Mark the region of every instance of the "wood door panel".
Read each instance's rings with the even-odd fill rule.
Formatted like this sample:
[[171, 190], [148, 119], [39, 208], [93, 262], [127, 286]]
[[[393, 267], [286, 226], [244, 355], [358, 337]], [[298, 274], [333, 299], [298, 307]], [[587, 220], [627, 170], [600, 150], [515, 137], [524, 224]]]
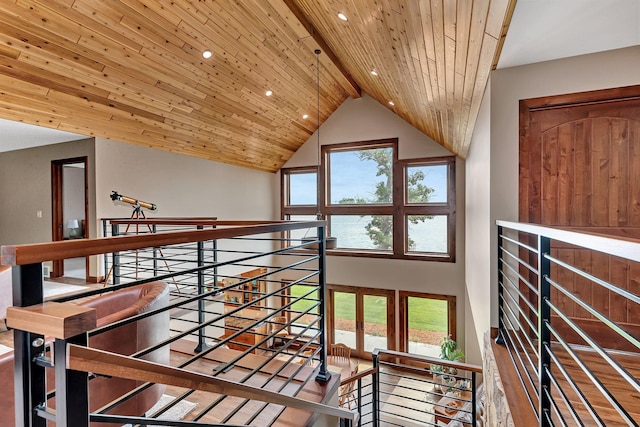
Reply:
[[[637, 236], [640, 225], [640, 86], [520, 101], [519, 221], [553, 226], [593, 228], [595, 232], [602, 234]], [[600, 278], [640, 295], [640, 266], [620, 259], [554, 243], [552, 255]], [[553, 273], [559, 283], [576, 296], [616, 322], [631, 325], [640, 325], [640, 307], [615, 293], [561, 268], [554, 268]], [[560, 292], [553, 290], [552, 295], [556, 305], [570, 317], [578, 320], [597, 335], [603, 332], [591, 314]]]

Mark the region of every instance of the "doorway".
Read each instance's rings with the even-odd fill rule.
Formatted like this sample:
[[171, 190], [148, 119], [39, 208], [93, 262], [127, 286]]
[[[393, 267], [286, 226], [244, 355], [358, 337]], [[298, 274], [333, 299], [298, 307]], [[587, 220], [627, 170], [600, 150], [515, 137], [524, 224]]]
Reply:
[[329, 312], [328, 325], [329, 342], [334, 343], [342, 342], [352, 348], [352, 356], [370, 359], [374, 348], [395, 350], [395, 292], [391, 290], [328, 285], [329, 299], [328, 314]]
[[[87, 157], [79, 157], [52, 161], [51, 165], [52, 177], [52, 240], [57, 241], [73, 239], [87, 238], [88, 199], [87, 182], [87, 165], [88, 161]], [[59, 277], [66, 276], [65, 272], [78, 279], [87, 280], [88, 258], [79, 258], [67, 260], [59, 260], [53, 261], [51, 277]]]

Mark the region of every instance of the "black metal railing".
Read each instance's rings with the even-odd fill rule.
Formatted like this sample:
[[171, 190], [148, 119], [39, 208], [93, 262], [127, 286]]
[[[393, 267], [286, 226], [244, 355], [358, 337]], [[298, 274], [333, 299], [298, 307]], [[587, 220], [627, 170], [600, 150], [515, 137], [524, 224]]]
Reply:
[[340, 402], [343, 407], [356, 411], [359, 415], [358, 426], [396, 426], [409, 427], [446, 425], [453, 421], [459, 422], [466, 426], [477, 426], [483, 408], [479, 374], [483, 371], [480, 366], [448, 361], [437, 358], [387, 350], [374, 349], [373, 354], [373, 366], [341, 381]]
[[[272, 399], [238, 398], [233, 392], [238, 384], [251, 384], [250, 389], [266, 389], [294, 397], [315, 381], [326, 382], [331, 377], [327, 369], [325, 339], [324, 222], [238, 222], [203, 219], [159, 220], [112, 220], [107, 228], [111, 235], [96, 239], [4, 248], [3, 253], [12, 252], [14, 305], [19, 308], [43, 303], [42, 261], [67, 257], [105, 254], [105, 283], [83, 292], [50, 300], [60, 303], [75, 301], [82, 305], [89, 296], [103, 298], [160, 281], [168, 285], [170, 296], [160, 307], [146, 308], [74, 338], [56, 341], [56, 388], [53, 392], [45, 381], [46, 372], [52, 365], [49, 341], [42, 334], [15, 328], [16, 399], [21, 412], [17, 417], [20, 425], [44, 426], [49, 419], [60, 425], [87, 426], [87, 420], [122, 424], [149, 422], [158, 425], [192, 425], [185, 420], [162, 421], [156, 417], [189, 397], [196, 398], [202, 389], [173, 389], [173, 398], [144, 419], [117, 412], [129, 401], [153, 388], [156, 384], [142, 381], [123, 395], [95, 409], [85, 418], [77, 412], [69, 412], [77, 402], [92, 401], [90, 385], [88, 397], [83, 384], [104, 380], [100, 376], [72, 375], [64, 367], [66, 345], [97, 342], [104, 334], [115, 333], [122, 342], [135, 341], [125, 330], [129, 325], [138, 325], [145, 319], [167, 318], [166, 334], [151, 329], [147, 335], [157, 335], [153, 341], [125, 354], [144, 360], [161, 352], [167, 357], [171, 348], [171, 367], [195, 373], [207, 361], [206, 376], [233, 380], [230, 392], [206, 396], [207, 405], [199, 405], [188, 417], [204, 425], [248, 425], [260, 417], [260, 425], [272, 425], [287, 409], [287, 404], [273, 405]], [[313, 228], [319, 239], [311, 242], [282, 238], [283, 233], [304, 228]], [[318, 366], [314, 369], [291, 361], [313, 357]], [[294, 399], [290, 405], [306, 405], [301, 399]], [[123, 233], [119, 227], [128, 227], [136, 233]], [[342, 422], [348, 426], [353, 419], [349, 415]], [[54, 397], [57, 410], [52, 410], [50, 399]], [[324, 412], [328, 408], [321, 405], [317, 409]]]
[[637, 285], [640, 278], [640, 240], [627, 237], [634, 233], [624, 232], [626, 238], [589, 234], [587, 230], [571, 231], [526, 224], [498, 221], [498, 252], [499, 342], [506, 345], [520, 381], [540, 425], [637, 425], [640, 418], [640, 385], [638, 365], [640, 361], [640, 320], [636, 314], [640, 306], [640, 289]]

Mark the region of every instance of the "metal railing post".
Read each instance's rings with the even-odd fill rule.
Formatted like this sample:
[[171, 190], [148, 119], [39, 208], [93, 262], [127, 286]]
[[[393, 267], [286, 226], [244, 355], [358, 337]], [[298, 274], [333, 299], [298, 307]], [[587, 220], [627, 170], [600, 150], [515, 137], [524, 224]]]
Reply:
[[86, 346], [88, 341], [88, 334], [84, 333], [66, 340], [56, 339], [54, 343], [54, 361], [56, 384], [56, 425], [70, 427], [89, 427], [89, 412], [88, 375], [86, 372], [76, 371], [66, 369], [67, 349], [67, 344], [70, 343]]
[[[112, 276], [113, 284], [116, 285], [120, 283], [120, 253], [116, 250], [112, 255]], [[119, 236], [119, 228], [118, 224], [112, 224], [112, 236]]]
[[357, 381], [357, 407], [359, 416], [358, 421], [358, 427], [362, 426], [362, 380], [360, 377]]
[[379, 427], [380, 420], [379, 419], [379, 401], [380, 397], [379, 388], [379, 358], [378, 349], [374, 349], [372, 353], [372, 357], [373, 367], [375, 371], [372, 375], [372, 425], [375, 427]]
[[472, 400], [472, 406], [471, 410], [472, 420], [472, 426], [476, 427], [477, 423], [476, 405], [477, 401], [477, 381], [476, 372], [471, 372], [472, 394], [471, 398]]
[[538, 304], [539, 317], [538, 324], [539, 341], [538, 348], [540, 356], [538, 369], [539, 375], [539, 403], [540, 425], [544, 427], [550, 426], [549, 417], [551, 409], [550, 392], [550, 378], [548, 371], [551, 362], [551, 358], [547, 349], [550, 345], [551, 337], [549, 326], [551, 319], [551, 310], [547, 302], [550, 298], [550, 294], [551, 286], [547, 279], [550, 275], [550, 261], [544, 256], [550, 254], [550, 239], [539, 234], [538, 239], [538, 265], [539, 269], [538, 284], [539, 293]]
[[[158, 276], [158, 247], [153, 247], [152, 254], [153, 252], [153, 268], [154, 276]], [[157, 233], [157, 225], [153, 224], [151, 228], [152, 235]]]
[[317, 228], [319, 242], [318, 249], [319, 254], [318, 265], [319, 272], [318, 277], [319, 290], [318, 295], [320, 299], [319, 310], [319, 327], [321, 332], [319, 336], [319, 344], [321, 350], [319, 354], [320, 360], [320, 367], [318, 375], [316, 377], [316, 381], [321, 382], [328, 382], [331, 376], [327, 366], [327, 342], [326, 319], [326, 303], [327, 298], [326, 287], [326, 276], [325, 272], [326, 264], [326, 238], [325, 227], [323, 226]]
[[[106, 274], [107, 274], [109, 270], [108, 259], [108, 253], [104, 253], [103, 256], [104, 269], [105, 279], [106, 281]], [[106, 238], [107, 236], [107, 229], [108, 231], [107, 224], [107, 220], [103, 218], [102, 223], [102, 237]]]
[[496, 344], [505, 345], [504, 336], [505, 329], [503, 316], [504, 310], [503, 304], [504, 296], [503, 284], [501, 284], [502, 260], [501, 262], [503, 238], [502, 240], [503, 226], [498, 226], [497, 243], [497, 273], [498, 295], [498, 333], [495, 339]]
[[[35, 363], [36, 356], [44, 352], [44, 336], [37, 334], [18, 330], [14, 330], [14, 371], [15, 419], [17, 427], [46, 427], [46, 420], [36, 415], [34, 408], [46, 400], [45, 373], [45, 368]], [[12, 267], [12, 276], [13, 305], [17, 307], [24, 307], [43, 303], [43, 279], [42, 264], [39, 263]]]
[[[200, 327], [198, 330], [198, 344], [194, 350], [196, 352], [201, 352], [208, 348], [205, 341], [204, 327]], [[204, 245], [203, 241], [197, 241], [197, 263], [198, 267], [204, 267]], [[205, 321], [205, 300], [201, 297], [198, 301], [198, 322], [201, 326]], [[200, 268], [197, 273], [197, 293], [201, 296], [204, 292], [204, 271]], [[202, 231], [204, 227], [198, 224], [197, 229]]]

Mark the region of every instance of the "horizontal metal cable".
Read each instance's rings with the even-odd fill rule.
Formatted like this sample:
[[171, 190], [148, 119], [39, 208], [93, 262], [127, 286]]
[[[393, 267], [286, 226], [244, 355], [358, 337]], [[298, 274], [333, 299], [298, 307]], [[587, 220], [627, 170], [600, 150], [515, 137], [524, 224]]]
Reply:
[[[601, 380], [597, 378], [575, 352], [555, 329], [551, 326], [549, 322], [546, 322], [546, 325], [555, 338], [575, 361], [583, 372], [611, 405], [628, 423], [634, 420], [604, 385]], [[583, 337], [583, 339], [587, 338], [587, 342], [592, 340], [576, 325], [560, 312], [560, 316], [565, 322], [569, 321], [571, 327]], [[557, 309], [553, 304], [549, 303], [550, 307], [557, 313]]]

